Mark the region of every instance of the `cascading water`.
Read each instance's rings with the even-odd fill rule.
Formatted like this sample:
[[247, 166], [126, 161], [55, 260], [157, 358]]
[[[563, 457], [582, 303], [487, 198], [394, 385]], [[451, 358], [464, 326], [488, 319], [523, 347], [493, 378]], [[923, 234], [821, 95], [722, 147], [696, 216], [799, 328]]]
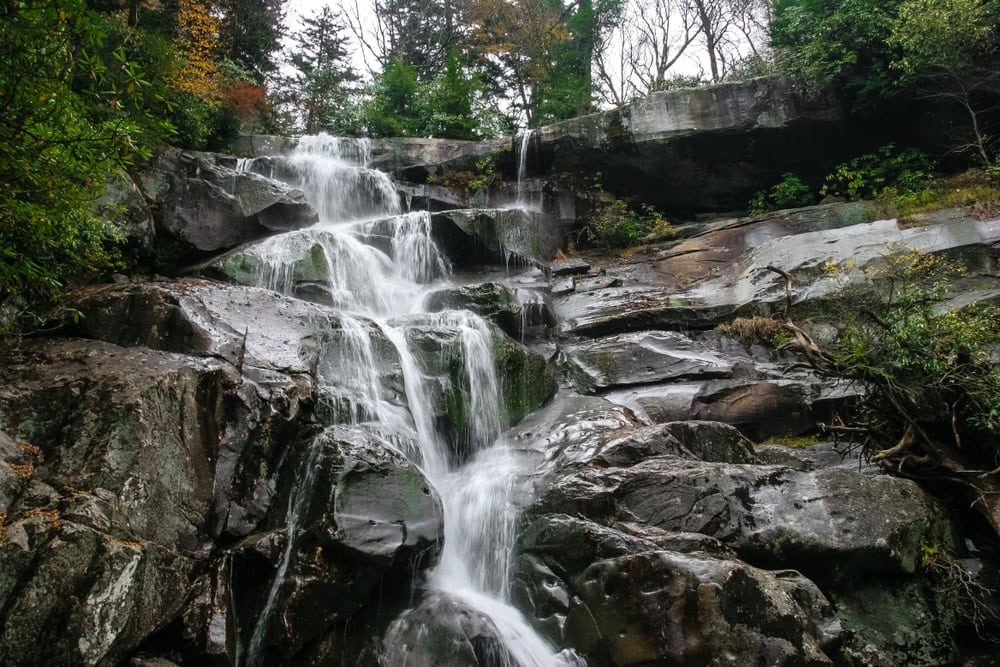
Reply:
[[[484, 320], [469, 311], [420, 312], [431, 282], [448, 277], [450, 267], [431, 237], [429, 213], [400, 214], [395, 187], [384, 173], [368, 168], [368, 142], [320, 136], [303, 138], [292, 156], [247, 162], [240, 167], [298, 185], [321, 216], [316, 227], [275, 236], [253, 248], [261, 286], [292, 294], [298, 281], [324, 279], [332, 303], [342, 311], [338, 348], [330, 350], [317, 370], [321, 396], [327, 396], [340, 423], [361, 424], [397, 435], [385, 441], [417, 444], [396, 446], [424, 471], [438, 492], [444, 505], [445, 539], [440, 562], [428, 578], [429, 596], [440, 596], [480, 617], [502, 648], [498, 662], [513, 667], [551, 667], [578, 664], [574, 656], [554, 652], [509, 602], [510, 566], [517, 518], [516, 499], [525, 492], [535, 460], [501, 440], [500, 386], [491, 352], [494, 334]], [[457, 457], [436, 427], [432, 414], [433, 393], [415, 353], [411, 332], [414, 327], [444, 332], [460, 347], [463, 361], [462, 380], [470, 417], [461, 435], [467, 450]], [[292, 554], [301, 496], [309, 493], [309, 469], [299, 472], [299, 485], [288, 504], [288, 544], [246, 652], [245, 665], [260, 664], [263, 637]], [[421, 642], [431, 641], [427, 632], [414, 631], [407, 612], [393, 623], [384, 641], [384, 665], [423, 667]], [[372, 344], [377, 334], [394, 346], [403, 372], [407, 406], [403, 410], [382, 395]], [[300, 263], [305, 255], [318, 275], [304, 276]], [[523, 140], [521, 163], [528, 146]]]
[[520, 136], [515, 150], [517, 162], [517, 192], [516, 207], [532, 209], [535, 204], [529, 200], [527, 196], [527, 172], [530, 152], [533, 143], [537, 137], [537, 130], [531, 129], [526, 129]]

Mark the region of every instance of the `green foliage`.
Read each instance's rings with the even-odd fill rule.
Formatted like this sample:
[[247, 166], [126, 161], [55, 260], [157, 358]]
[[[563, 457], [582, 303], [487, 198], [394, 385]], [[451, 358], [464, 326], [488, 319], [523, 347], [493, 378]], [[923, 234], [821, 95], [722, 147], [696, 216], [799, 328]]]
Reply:
[[1000, 189], [995, 180], [983, 172], [972, 170], [965, 173], [936, 180], [919, 189], [901, 193], [894, 188], [888, 189], [896, 215], [903, 217], [946, 208], [972, 207], [974, 213], [981, 209], [991, 217], [996, 214], [991, 212], [1000, 209]]
[[398, 60], [391, 60], [386, 65], [374, 85], [373, 94], [364, 112], [365, 125], [370, 136], [415, 136], [422, 127], [426, 115], [418, 95], [420, 89], [416, 69]]
[[534, 84], [532, 103], [532, 126], [537, 127], [580, 115], [592, 110], [592, 88], [591, 71], [595, 34], [595, 19], [593, 3], [589, 0], [582, 0], [577, 7], [577, 11], [568, 19], [567, 26], [570, 37], [553, 45], [550, 56], [551, 66], [543, 69], [542, 74]]
[[41, 0], [4, 4], [0, 9], [3, 31], [0, 41], [0, 87], [6, 99], [0, 109], [0, 288], [0, 300], [16, 294], [43, 301], [56, 296], [69, 281], [107, 269], [114, 261], [121, 232], [96, 216], [94, 202], [111, 176], [135, 156], [148, 157], [151, 152], [150, 138], [166, 129], [145, 106], [150, 85], [140, 65], [129, 59], [123, 46], [107, 52], [106, 24], [79, 0]]
[[478, 138], [477, 119], [473, 111], [473, 105], [478, 86], [472, 77], [466, 74], [456, 53], [452, 52], [447, 57], [444, 71], [432, 81], [426, 92], [426, 104], [428, 111], [428, 132], [430, 136], [469, 140]]
[[925, 185], [932, 175], [933, 165], [926, 155], [914, 148], [908, 148], [898, 152], [893, 144], [887, 144], [874, 152], [860, 156], [836, 166], [833, 172], [826, 177], [825, 183], [820, 192], [821, 196], [833, 196], [844, 197], [850, 200], [870, 199], [876, 197], [887, 187], [893, 187], [902, 193], [911, 192], [919, 189]]
[[889, 94], [895, 86], [896, 75], [891, 66], [896, 54], [887, 44], [892, 33], [899, 0], [776, 0], [771, 28], [772, 43], [778, 63], [811, 95], [819, 95], [833, 85], [845, 92], [852, 101], [864, 104]]
[[759, 443], [758, 446], [777, 445], [797, 449], [807, 449], [823, 442], [825, 442], [817, 436], [814, 435], [810, 436], [777, 436], [769, 438]]
[[940, 306], [950, 294], [950, 280], [964, 276], [964, 268], [939, 256], [904, 250], [889, 254], [882, 265], [865, 272], [864, 281], [847, 292], [851, 305], [846, 325], [832, 353], [839, 367], [847, 376], [866, 380], [876, 389], [866, 406], [881, 413], [882, 419], [902, 420], [905, 427], [907, 416], [925, 423], [924, 430], [950, 439], [952, 427], [966, 435], [978, 432], [980, 441], [987, 442], [982, 433], [992, 431], [994, 441], [1000, 433], [1000, 369], [993, 360], [1000, 341], [1000, 310], [992, 306], [972, 305], [960, 310], [947, 310]]
[[417, 69], [398, 60], [390, 61], [374, 84], [372, 97], [364, 106], [360, 123], [370, 136], [425, 136], [460, 139], [477, 139], [489, 134], [492, 128], [498, 127], [495, 120], [479, 102], [482, 91], [480, 84], [462, 64], [457, 54], [447, 56], [445, 69], [431, 81], [425, 82], [418, 80]]
[[711, 83], [699, 74], [685, 75], [687, 74], [678, 74], [663, 79], [656, 82], [654, 89], [656, 91], [662, 91], [700, 87]]
[[277, 69], [274, 55], [280, 47], [280, 41], [283, 35], [283, 0], [217, 0], [217, 5], [223, 17], [219, 36], [224, 58], [236, 63], [245, 70], [251, 73], [254, 83], [260, 84]]
[[289, 60], [296, 73], [286, 83], [288, 97], [302, 118], [303, 128], [308, 133], [329, 132], [335, 134], [347, 133], [357, 129], [356, 115], [352, 98], [355, 83], [359, 77], [350, 66], [346, 31], [340, 16], [327, 5], [311, 15], [303, 17], [301, 30], [292, 35], [293, 47]]
[[469, 183], [469, 189], [473, 194], [486, 190], [500, 178], [496, 168], [496, 159], [492, 156], [487, 156], [476, 162], [476, 175]]
[[651, 236], [662, 236], [670, 233], [670, 224], [652, 207], [644, 204], [638, 213], [622, 200], [598, 203], [592, 212], [584, 230], [584, 236], [589, 244], [612, 248], [622, 248], [637, 245]]
[[806, 185], [794, 174], [789, 172], [784, 174], [782, 180], [767, 191], [760, 191], [749, 202], [747, 208], [748, 214], [752, 216], [760, 215], [768, 211], [807, 206], [815, 204], [815, 198], [810, 188]]
[[957, 73], [972, 66], [975, 56], [989, 48], [988, 41], [993, 27], [987, 4], [979, 0], [905, 0], [899, 7], [898, 16], [889, 39], [889, 45], [898, 48], [900, 56], [893, 66], [909, 75], [920, 75], [940, 70]]

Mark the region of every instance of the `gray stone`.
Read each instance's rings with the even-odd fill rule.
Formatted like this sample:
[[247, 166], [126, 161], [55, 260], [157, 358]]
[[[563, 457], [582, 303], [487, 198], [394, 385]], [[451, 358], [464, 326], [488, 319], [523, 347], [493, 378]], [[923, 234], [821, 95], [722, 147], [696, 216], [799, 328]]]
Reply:
[[551, 275], [555, 277], [577, 276], [587, 274], [591, 267], [589, 263], [584, 260], [577, 258], [571, 258], [553, 261], [551, 265]]
[[695, 378], [726, 378], [732, 376], [734, 368], [733, 362], [705, 349], [679, 332], [646, 331], [602, 338], [564, 347], [568, 368], [578, 390], [582, 393], [598, 392], [613, 388]]
[[[828, 96], [811, 101], [801, 98], [787, 79], [763, 78], [739, 82], [654, 93], [636, 100], [620, 109], [579, 117], [541, 128], [539, 154], [552, 173], [591, 175], [601, 171], [604, 190], [630, 196], [671, 211], [740, 210], [755, 192], [780, 181], [783, 171], [791, 171], [810, 181], [821, 180], [833, 164], [859, 154], [860, 133], [843, 123], [840, 102]], [[807, 143], [826, 159], [816, 160], [816, 153], [801, 149]]]
[[[416, 466], [397, 452], [373, 428], [336, 426], [325, 430], [290, 462], [296, 473], [289, 475], [283, 503], [292, 507], [287, 525], [296, 527], [294, 534], [277, 537], [282, 541], [293, 540], [290, 549], [268, 549], [268, 536], [258, 536], [264, 547], [245, 548], [234, 555], [234, 570], [252, 572], [260, 553], [272, 561], [272, 577], [279, 577], [271, 608], [258, 607], [255, 633], [262, 632], [261, 657], [267, 662], [287, 662], [307, 645], [377, 600], [380, 578], [394, 569], [412, 573], [432, 562], [425, 556], [443, 540], [443, 510], [436, 492]], [[234, 597], [245, 604], [270, 597], [254, 593], [261, 583], [239, 577]], [[282, 568], [277, 561], [287, 559]]]
[[122, 230], [126, 243], [130, 250], [140, 257], [144, 257], [152, 250], [155, 238], [155, 229], [151, 210], [138, 186], [128, 173], [122, 172], [108, 182], [101, 197], [96, 202], [97, 214], [104, 217]]
[[781, 467], [698, 462], [667, 456], [652, 457], [626, 468], [585, 468], [552, 484], [539, 500], [537, 511], [581, 514], [597, 521], [628, 519], [667, 530], [697, 532], [716, 537], [750, 561], [760, 564], [791, 566], [816, 577], [851, 576], [861, 573], [913, 573], [920, 563], [923, 544], [953, 545], [952, 529], [940, 505], [911, 481], [884, 476], [869, 477], [835, 467], [806, 473]]
[[432, 214], [432, 236], [452, 262], [460, 266], [468, 266], [477, 264], [524, 265], [538, 266], [548, 264], [565, 241], [566, 224], [545, 214], [517, 209], [467, 209], [437, 212]]
[[156, 227], [175, 241], [181, 254], [195, 254], [231, 249], [244, 242], [269, 235], [275, 231], [297, 229], [314, 224], [318, 219], [317, 214], [305, 200], [302, 192], [252, 173], [235, 171], [235, 161], [210, 154], [185, 153], [175, 149], [168, 149], [158, 155], [138, 177], [145, 195], [151, 204]]
[[825, 597], [811, 582], [793, 572], [770, 573], [729, 558], [719, 558], [705, 553], [669, 551], [655, 542], [568, 516], [551, 515], [535, 520], [519, 538], [516, 595], [537, 627], [560, 645], [572, 646], [593, 660], [619, 665], [663, 664], [667, 665], [724, 664], [725, 656], [738, 656], [740, 660], [766, 664], [813, 665], [832, 664], [824, 649], [833, 647], [842, 632]]

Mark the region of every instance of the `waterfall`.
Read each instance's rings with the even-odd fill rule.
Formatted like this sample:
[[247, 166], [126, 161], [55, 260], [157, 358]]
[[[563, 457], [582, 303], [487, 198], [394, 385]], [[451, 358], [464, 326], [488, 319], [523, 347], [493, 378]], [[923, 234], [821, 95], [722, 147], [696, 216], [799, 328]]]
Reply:
[[[416, 444], [396, 446], [423, 471], [440, 495], [444, 511], [445, 539], [440, 561], [427, 578], [428, 596], [441, 596], [481, 617], [500, 644], [509, 667], [555, 667], [577, 664], [574, 657], [555, 652], [510, 603], [510, 571], [518, 514], [518, 501], [525, 493], [535, 460], [502, 440], [501, 388], [492, 354], [494, 332], [482, 318], [468, 311], [421, 312], [423, 297], [450, 274], [450, 266], [431, 237], [430, 217], [426, 212], [401, 214], [397, 192], [386, 175], [370, 168], [370, 146], [366, 141], [338, 139], [323, 135], [303, 138], [290, 156], [247, 161], [240, 167], [297, 185], [320, 214], [316, 227], [278, 235], [253, 247], [259, 284], [292, 295], [297, 281], [324, 282], [334, 306], [342, 312], [337, 341], [323, 354], [316, 378], [337, 419], [397, 435], [385, 441]], [[435, 425], [432, 410], [433, 392], [415, 347], [416, 331], [439, 332], [462, 351], [460, 388], [468, 402], [468, 418], [461, 435], [467, 450], [458, 457]], [[293, 550], [302, 496], [310, 494], [309, 466], [315, 465], [315, 453], [309, 450], [287, 510], [288, 544], [248, 647], [245, 665], [260, 662], [262, 644]], [[410, 632], [409, 611], [395, 621], [384, 639], [384, 665], [422, 664], [408, 659], [428, 638], [426, 632]], [[399, 357], [406, 397], [405, 410], [383, 396], [374, 348], [376, 336], [389, 343]], [[525, 166], [529, 132], [519, 158], [519, 185]]]
[[517, 197], [515, 207], [533, 210], [536, 204], [527, 198], [526, 185], [529, 156], [533, 142], [537, 140], [538, 135], [537, 130], [531, 129], [527, 129], [515, 139], [515, 155], [517, 162]]

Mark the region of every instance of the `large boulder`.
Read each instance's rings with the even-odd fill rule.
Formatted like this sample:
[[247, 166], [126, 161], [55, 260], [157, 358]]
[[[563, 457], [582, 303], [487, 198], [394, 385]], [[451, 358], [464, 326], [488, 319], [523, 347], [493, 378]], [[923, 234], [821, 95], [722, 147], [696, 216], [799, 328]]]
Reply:
[[652, 329], [675, 330], [708, 329], [738, 316], [774, 316], [783, 313], [786, 296], [784, 280], [766, 267], [773, 266], [792, 274], [796, 317], [829, 315], [830, 301], [835, 300], [849, 281], [878, 266], [893, 249], [914, 249], [959, 260], [977, 280], [961, 287], [982, 292], [981, 296], [988, 299], [996, 269], [993, 246], [1000, 240], [1000, 220], [980, 221], [955, 210], [930, 217], [924, 225], [910, 226], [895, 220], [859, 222], [851, 205], [832, 205], [807, 209], [808, 215], [784, 211], [765, 218], [720, 223], [673, 247], [654, 246], [606, 269], [606, 275], [619, 281], [593, 291], [570, 291], [556, 300], [562, 334], [593, 337]]
[[[511, 146], [509, 138], [483, 141], [469, 141], [448, 139], [392, 137], [374, 139], [366, 142], [365, 151], [367, 157], [366, 165], [415, 182], [424, 182], [428, 176], [436, 176], [453, 171], [472, 171], [478, 161], [508, 151]], [[299, 142], [294, 138], [270, 135], [243, 135], [235, 142], [234, 149], [237, 154], [249, 157], [269, 157], [290, 154]]]
[[73, 664], [114, 666], [121, 663], [141, 642], [180, 611], [188, 592], [196, 560], [175, 550], [137, 537], [115, 536], [92, 526], [94, 514], [85, 501], [63, 501], [62, 509], [37, 507], [18, 515], [7, 524], [0, 548], [0, 602], [3, 606], [3, 629], [0, 633], [0, 660], [6, 665]]
[[557, 391], [555, 372], [545, 359], [516, 342], [493, 325], [462, 311], [450, 311], [440, 314], [411, 316], [394, 322], [403, 326], [408, 346], [424, 376], [430, 392], [434, 416], [439, 430], [447, 435], [456, 461], [462, 461], [478, 446], [497, 437], [502, 427], [516, 424], [528, 414], [544, 406]]
[[474, 266], [478, 264], [521, 265], [543, 266], [553, 259], [557, 250], [564, 245], [567, 229], [566, 224], [546, 214], [520, 209], [461, 209], [432, 213], [432, 236], [452, 262], [459, 266]]
[[[326, 430], [291, 461], [297, 471], [289, 476], [284, 502], [285, 510], [280, 519], [286, 532], [276, 538], [285, 543], [279, 557], [261, 548], [242, 549], [233, 555], [236, 573], [234, 605], [252, 608], [254, 600], [265, 600], [247, 622], [252, 654], [267, 661], [287, 660], [336, 625], [341, 624], [375, 601], [383, 574], [397, 569], [411, 574], [431, 559], [424, 557], [443, 540], [443, 510], [437, 494], [420, 470], [371, 429], [338, 426]], [[262, 557], [270, 559], [270, 577], [259, 577]], [[268, 582], [267, 595], [259, 594], [261, 581]]]
[[215, 539], [243, 534], [264, 516], [272, 495], [263, 473], [281, 457], [281, 441], [306, 429], [294, 408], [300, 398], [242, 383], [230, 364], [224, 361], [79, 339], [53, 340], [4, 347], [0, 378], [0, 421], [6, 431], [5, 464], [16, 476], [2, 480], [7, 523], [1, 544], [3, 615], [0, 649], [4, 664], [119, 664], [149, 635], [179, 615], [199, 563], [208, 557]]
[[[620, 109], [580, 117], [540, 128], [540, 162], [552, 173], [586, 174], [601, 173], [603, 186], [613, 192], [632, 195], [671, 211], [742, 209], [753, 194], [780, 181], [783, 171], [792, 171], [811, 181], [821, 179], [833, 164], [858, 153], [872, 140], [843, 122], [839, 102], [829, 96], [810, 101], [797, 94], [790, 80], [779, 78], [762, 78], [740, 82], [652, 93]], [[810, 152], [800, 149], [808, 141]]]
[[735, 365], [733, 361], [714, 353], [680, 333], [665, 331], [647, 331], [600, 338], [563, 347], [567, 363], [578, 390], [585, 394], [625, 386], [649, 384], [695, 378], [732, 378]]
[[519, 537], [516, 595], [536, 626], [559, 644], [575, 648], [599, 664], [630, 665], [726, 664], [729, 655], [751, 664], [790, 665], [832, 665], [826, 650], [834, 648], [842, 632], [828, 601], [812, 582], [793, 572], [768, 572], [741, 563], [707, 540], [699, 542], [681, 534], [635, 535], [564, 515], [547, 515], [533, 521]]
[[235, 170], [235, 163], [227, 166], [224, 159], [206, 154], [185, 153], [176, 149], [168, 149], [160, 154], [137, 177], [150, 204], [158, 231], [173, 242], [173, 251], [183, 257], [230, 249], [242, 243], [278, 232], [301, 228], [314, 224], [319, 218], [301, 192], [254, 173]]
[[429, 312], [438, 312], [450, 309], [462, 309], [469, 310], [492, 321], [514, 339], [522, 339], [529, 330], [540, 327], [548, 327], [555, 324], [554, 315], [548, 302], [543, 295], [533, 289], [511, 288], [496, 281], [477, 284], [443, 288], [428, 294], [424, 301], [424, 308]]
[[750, 562], [763, 566], [794, 567], [809, 575], [826, 579], [868, 573], [914, 573], [921, 561], [924, 544], [954, 545], [953, 529], [940, 505], [911, 481], [885, 476], [870, 477], [840, 468], [800, 471], [778, 466], [746, 465], [685, 460], [670, 456], [656, 456], [627, 467], [587, 467], [552, 484], [537, 503], [536, 512], [558, 512], [585, 516], [599, 522], [630, 520], [673, 531], [698, 532], [718, 538]]

